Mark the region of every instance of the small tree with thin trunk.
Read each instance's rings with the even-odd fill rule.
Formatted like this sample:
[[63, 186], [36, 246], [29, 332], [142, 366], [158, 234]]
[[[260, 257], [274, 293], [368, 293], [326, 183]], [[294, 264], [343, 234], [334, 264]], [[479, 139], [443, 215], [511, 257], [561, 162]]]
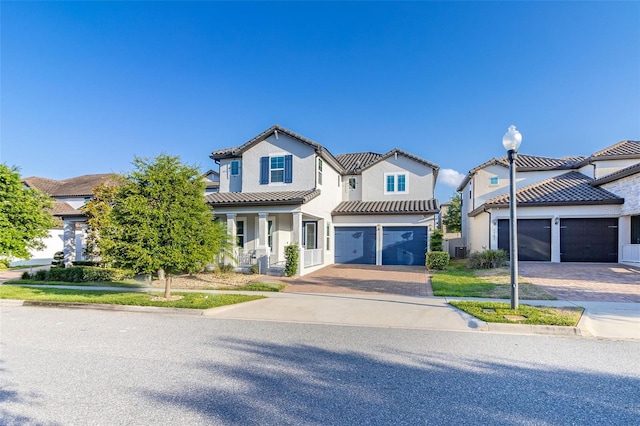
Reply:
[[43, 248], [43, 239], [48, 236], [49, 229], [56, 225], [50, 213], [54, 203], [50, 197], [37, 190], [25, 187], [22, 182], [17, 168], [0, 164], [0, 258], [12, 258], [27, 259], [31, 258], [30, 250]]
[[119, 266], [150, 274], [162, 268], [165, 272], [165, 298], [170, 296], [172, 274], [176, 271], [197, 271], [213, 259], [220, 249], [220, 242], [225, 239], [219, 235], [225, 229], [215, 225], [213, 211], [204, 203], [205, 184], [197, 168], [182, 164], [178, 158], [162, 154], [152, 161], [142, 158], [134, 158], [135, 170], [126, 176], [125, 182], [117, 188], [112, 206], [108, 213], [111, 226], [99, 230], [98, 244], [102, 254]]
[[446, 214], [444, 215], [442, 220], [447, 232], [461, 232], [461, 195], [458, 193], [451, 199], [449, 207]]

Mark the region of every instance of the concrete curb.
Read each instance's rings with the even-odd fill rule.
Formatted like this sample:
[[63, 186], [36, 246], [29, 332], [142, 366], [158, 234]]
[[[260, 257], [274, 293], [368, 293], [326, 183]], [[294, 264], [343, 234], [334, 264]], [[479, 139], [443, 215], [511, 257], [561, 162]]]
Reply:
[[500, 333], [525, 334], [547, 335], [564, 336], [581, 336], [585, 337], [591, 335], [588, 333], [584, 333], [579, 327], [571, 326], [534, 325], [526, 324], [489, 323], [487, 323], [486, 331]]
[[183, 308], [169, 308], [150, 306], [137, 306], [127, 305], [105, 304], [86, 303], [76, 302], [63, 302], [37, 301], [30, 300], [26, 301], [15, 301], [20, 303], [13, 304], [9, 306], [24, 306], [47, 307], [54, 307], [76, 309], [88, 309], [114, 311], [137, 312], [175, 314], [197, 316], [204, 316], [208, 310]]

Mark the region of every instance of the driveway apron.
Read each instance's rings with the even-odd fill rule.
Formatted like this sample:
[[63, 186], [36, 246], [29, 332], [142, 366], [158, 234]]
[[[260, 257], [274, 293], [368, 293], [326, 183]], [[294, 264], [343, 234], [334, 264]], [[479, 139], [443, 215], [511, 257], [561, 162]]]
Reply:
[[408, 296], [429, 296], [433, 295], [425, 266], [386, 266], [333, 264], [301, 277], [286, 280], [287, 286], [284, 292], [305, 293], [360, 294], [388, 294]]

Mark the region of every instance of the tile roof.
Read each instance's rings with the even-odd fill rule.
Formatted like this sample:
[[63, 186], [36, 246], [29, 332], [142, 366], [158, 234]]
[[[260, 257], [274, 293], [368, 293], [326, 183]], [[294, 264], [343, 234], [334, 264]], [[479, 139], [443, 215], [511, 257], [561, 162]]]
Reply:
[[[536, 171], [559, 170], [568, 170], [576, 168], [585, 160], [585, 157], [579, 156], [575, 156], [559, 158], [555, 158], [535, 156], [524, 154], [518, 154], [515, 162], [517, 171]], [[507, 156], [499, 158], [494, 158], [470, 170], [458, 187], [456, 191], [462, 191], [466, 185], [471, 179], [476, 172], [482, 169], [493, 165], [497, 165], [508, 168], [509, 164]]]
[[281, 205], [285, 204], [290, 205], [303, 204], [317, 197], [320, 193], [320, 189], [311, 189], [313, 190], [297, 191], [261, 192], [246, 193], [240, 192], [221, 192], [208, 194], [205, 198], [207, 203], [213, 206], [233, 206], [256, 205]]
[[[518, 206], [560, 206], [606, 204], [622, 204], [625, 200], [606, 190], [591, 185], [593, 179], [576, 171], [570, 172], [545, 180], [517, 190], [516, 197]], [[474, 216], [489, 208], [508, 207], [509, 203], [509, 193], [489, 199], [480, 207], [469, 213], [470, 216]]]
[[627, 167], [605, 176], [598, 178], [591, 182], [591, 186], [599, 186], [603, 184], [615, 181], [632, 175], [640, 173], [640, 162], [633, 165], [628, 167]]
[[217, 150], [213, 151], [210, 156], [211, 159], [218, 160], [226, 158], [233, 158], [241, 156], [243, 152], [277, 132], [285, 134], [306, 144], [312, 147], [322, 158], [333, 166], [337, 170], [344, 173], [343, 167], [340, 163], [328, 150], [318, 143], [301, 135], [276, 124], [250, 140], [239, 146]]
[[593, 154], [590, 158], [594, 158], [599, 159], [603, 157], [612, 158], [610, 157], [623, 158], [640, 158], [640, 141], [624, 140], [604, 149], [597, 152]]
[[39, 177], [29, 177], [22, 180], [28, 186], [39, 190], [54, 197], [81, 196], [91, 196], [93, 193], [93, 188], [115, 176], [113, 173], [107, 174], [97, 174], [85, 175], [62, 180], [56, 180]]
[[362, 152], [360, 153], [352, 153], [337, 155], [336, 158], [342, 165], [348, 174], [357, 174], [363, 169], [374, 163], [378, 160], [384, 156], [378, 153], [370, 152]]
[[349, 215], [372, 214], [435, 214], [439, 212], [439, 207], [437, 199], [430, 199], [428, 200], [407, 200], [385, 201], [346, 201], [342, 202], [332, 211], [332, 215]]

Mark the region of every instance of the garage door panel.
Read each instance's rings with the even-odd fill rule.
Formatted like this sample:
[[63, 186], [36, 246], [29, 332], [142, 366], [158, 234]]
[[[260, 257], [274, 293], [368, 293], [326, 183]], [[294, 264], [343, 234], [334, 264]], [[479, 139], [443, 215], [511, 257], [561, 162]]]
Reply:
[[426, 258], [427, 236], [427, 227], [383, 227], [383, 238], [382, 265], [425, 265]]
[[350, 264], [375, 264], [376, 256], [376, 227], [335, 227], [335, 263]]
[[561, 219], [560, 224], [560, 257], [562, 262], [618, 262], [618, 218], [590, 218], [588, 219]]
[[[521, 261], [551, 261], [551, 219], [518, 219], [518, 259]], [[505, 219], [498, 220], [498, 248], [506, 251], [508, 256], [510, 255], [509, 224], [509, 220]]]

